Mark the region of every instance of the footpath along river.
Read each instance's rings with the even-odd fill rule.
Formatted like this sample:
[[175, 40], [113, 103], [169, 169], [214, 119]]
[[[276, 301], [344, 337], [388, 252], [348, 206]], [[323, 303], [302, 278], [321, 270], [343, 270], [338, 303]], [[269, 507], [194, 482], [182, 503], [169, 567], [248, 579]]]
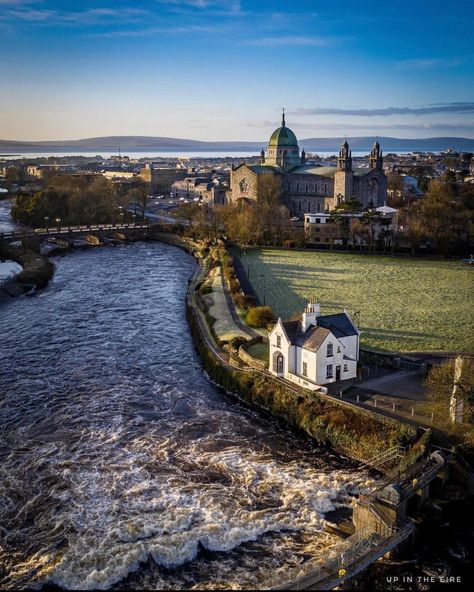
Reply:
[[47, 288], [31, 298], [17, 298], [0, 305], [0, 587], [10, 589], [54, 584], [65, 589], [252, 588], [280, 567], [291, 567], [323, 552], [338, 539], [323, 532], [325, 512], [351, 505], [351, 496], [367, 486], [367, 475], [355, 473], [350, 462], [298, 437], [214, 387], [202, 371], [185, 318], [185, 291], [195, 265], [191, 257], [177, 248], [158, 243], [136, 243], [128, 246], [71, 252], [55, 260], [56, 274]]

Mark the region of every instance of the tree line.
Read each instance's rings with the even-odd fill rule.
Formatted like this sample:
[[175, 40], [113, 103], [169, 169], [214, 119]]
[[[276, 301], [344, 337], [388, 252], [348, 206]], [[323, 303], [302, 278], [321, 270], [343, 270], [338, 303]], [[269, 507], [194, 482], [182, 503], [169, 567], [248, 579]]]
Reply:
[[104, 177], [99, 176], [95, 177], [64, 175], [57, 175], [49, 178], [45, 186], [40, 190], [32, 194], [19, 194], [12, 208], [12, 217], [17, 221], [35, 227], [42, 227], [49, 224], [53, 227], [58, 219], [61, 225], [75, 225], [118, 222], [122, 219], [129, 220], [133, 217], [125, 210], [125, 206], [131, 201], [137, 204], [138, 213], [143, 213], [148, 201], [146, 186], [139, 180], [125, 187], [113, 183]]

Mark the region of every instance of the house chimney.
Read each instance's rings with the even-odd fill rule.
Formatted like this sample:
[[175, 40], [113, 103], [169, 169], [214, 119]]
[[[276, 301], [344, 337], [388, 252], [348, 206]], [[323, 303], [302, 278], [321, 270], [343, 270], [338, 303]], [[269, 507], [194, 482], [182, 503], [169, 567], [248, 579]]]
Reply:
[[315, 297], [311, 297], [311, 298], [302, 316], [302, 328], [305, 332], [310, 325], [317, 326], [317, 318], [321, 315], [320, 308], [320, 304], [317, 302]]

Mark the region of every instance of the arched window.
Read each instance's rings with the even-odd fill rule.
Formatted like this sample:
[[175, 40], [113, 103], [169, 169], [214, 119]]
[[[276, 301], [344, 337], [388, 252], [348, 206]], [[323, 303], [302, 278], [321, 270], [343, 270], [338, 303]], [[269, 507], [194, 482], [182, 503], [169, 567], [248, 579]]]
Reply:
[[283, 374], [284, 372], [284, 359], [283, 355], [279, 352], [275, 352], [273, 356], [273, 371], [279, 374]]

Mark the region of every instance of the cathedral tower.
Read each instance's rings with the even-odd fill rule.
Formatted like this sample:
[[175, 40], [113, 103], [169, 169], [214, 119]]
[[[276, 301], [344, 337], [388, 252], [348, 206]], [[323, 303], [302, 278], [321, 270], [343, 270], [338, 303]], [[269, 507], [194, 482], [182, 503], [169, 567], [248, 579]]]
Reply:
[[371, 169], [383, 170], [383, 158], [381, 149], [380, 145], [377, 140], [373, 146], [369, 158], [369, 165]]
[[334, 192], [335, 205], [352, 197], [354, 192], [354, 183], [352, 165], [352, 157], [347, 140], [345, 140], [341, 147], [337, 161], [337, 168], [335, 173]]

